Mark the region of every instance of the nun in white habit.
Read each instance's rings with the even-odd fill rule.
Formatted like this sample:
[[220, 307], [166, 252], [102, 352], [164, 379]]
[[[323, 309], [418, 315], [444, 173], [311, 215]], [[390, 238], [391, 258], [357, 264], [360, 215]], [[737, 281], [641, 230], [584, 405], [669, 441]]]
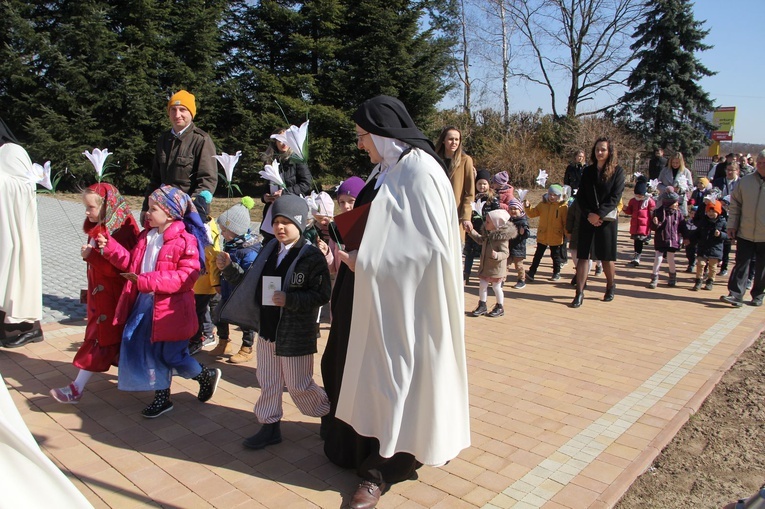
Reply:
[[355, 276], [349, 338], [335, 417], [349, 425], [357, 435], [356, 442], [370, 442], [356, 452], [355, 466], [363, 480], [353, 497], [350, 508], [373, 508], [388, 484], [409, 478], [421, 464], [440, 467], [470, 445], [468, 390], [464, 337], [463, 300], [459, 224], [452, 188], [444, 168], [430, 141], [418, 130], [400, 100], [382, 95], [362, 104], [354, 115], [359, 148], [367, 152], [372, 162], [378, 164], [367, 186], [375, 189], [359, 250], [342, 256]]
[[19, 347], [31, 342], [42, 342], [43, 336], [39, 321], [42, 316], [41, 248], [39, 236], [35, 182], [33, 177], [31, 160], [25, 149], [15, 143], [15, 139], [5, 123], [0, 120], [0, 226], [0, 312], [0, 345], [9, 348]]

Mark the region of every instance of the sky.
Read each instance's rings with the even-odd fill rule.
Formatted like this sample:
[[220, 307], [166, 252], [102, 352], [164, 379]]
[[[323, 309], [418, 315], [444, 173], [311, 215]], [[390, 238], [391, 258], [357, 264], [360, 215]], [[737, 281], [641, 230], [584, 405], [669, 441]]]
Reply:
[[[762, 51], [765, 47], [765, 36], [759, 24], [765, 17], [765, 0], [697, 0], [694, 4], [694, 18], [699, 21], [705, 21], [704, 28], [711, 30], [703, 42], [714, 48], [697, 54], [697, 58], [710, 70], [717, 72], [715, 76], [702, 78], [701, 85], [717, 106], [736, 106], [736, 112], [734, 142], [765, 144], [765, 63], [760, 60], [763, 56]], [[529, 83], [515, 81], [510, 88], [511, 109], [533, 111], [540, 107], [544, 113], [551, 113], [549, 93], [545, 87]], [[556, 88], [558, 111], [565, 111], [567, 87], [563, 84]], [[461, 89], [450, 95], [441, 103], [442, 107], [449, 108], [461, 104]], [[499, 98], [489, 106], [499, 109]], [[603, 96], [602, 105], [609, 104], [610, 98]]]

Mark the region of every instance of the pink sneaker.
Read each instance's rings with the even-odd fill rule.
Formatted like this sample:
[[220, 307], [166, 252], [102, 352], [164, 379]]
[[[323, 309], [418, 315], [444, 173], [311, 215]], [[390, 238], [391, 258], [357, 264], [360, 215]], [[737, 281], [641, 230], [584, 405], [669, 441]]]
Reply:
[[70, 404], [77, 404], [80, 400], [82, 396], [82, 393], [78, 391], [74, 383], [71, 383], [66, 387], [50, 389], [50, 395], [57, 401], [61, 403]]

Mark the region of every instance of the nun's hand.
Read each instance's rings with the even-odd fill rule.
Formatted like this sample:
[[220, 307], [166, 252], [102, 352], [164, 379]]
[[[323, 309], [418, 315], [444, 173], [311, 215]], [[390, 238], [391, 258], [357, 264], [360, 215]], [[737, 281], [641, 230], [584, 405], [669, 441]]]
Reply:
[[355, 272], [355, 268], [358, 251], [354, 250], [350, 252], [340, 251], [338, 252], [338, 256], [342, 262], [348, 266], [351, 271]]

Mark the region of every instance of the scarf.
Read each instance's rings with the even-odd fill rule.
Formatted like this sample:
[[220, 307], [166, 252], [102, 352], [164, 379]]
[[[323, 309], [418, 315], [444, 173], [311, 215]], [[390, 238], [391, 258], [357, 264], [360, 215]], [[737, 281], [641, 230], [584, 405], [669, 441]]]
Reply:
[[168, 215], [174, 219], [183, 221], [186, 231], [194, 236], [197, 240], [199, 257], [201, 267], [205, 267], [205, 247], [209, 245], [207, 233], [204, 224], [191, 199], [186, 193], [179, 189], [168, 185], [163, 185], [152, 193], [150, 196]]
[[124, 225], [135, 228], [136, 232], [138, 231], [138, 225], [131, 213], [130, 209], [127, 203], [115, 186], [107, 183], [97, 183], [88, 187], [88, 189], [96, 192], [103, 200], [103, 216], [99, 223], [93, 223], [85, 218], [83, 229], [89, 238], [95, 239], [100, 233], [106, 236], [110, 236]]

